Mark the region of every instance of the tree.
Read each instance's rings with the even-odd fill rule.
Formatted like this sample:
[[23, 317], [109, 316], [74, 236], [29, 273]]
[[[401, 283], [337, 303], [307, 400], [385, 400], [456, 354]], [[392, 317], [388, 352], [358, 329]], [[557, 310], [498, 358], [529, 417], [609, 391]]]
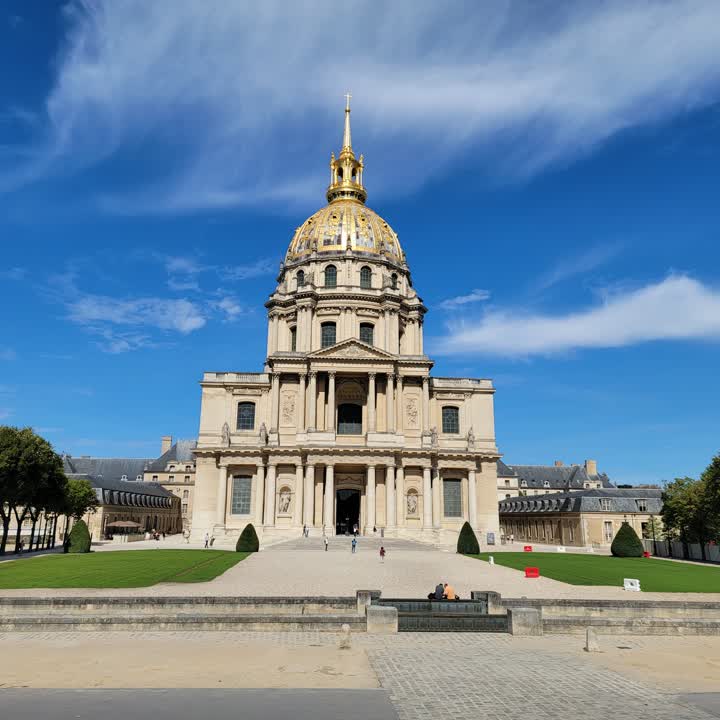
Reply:
[[644, 547], [634, 529], [626, 522], [623, 523], [612, 541], [611, 550], [612, 555], [616, 557], [643, 557]]
[[21, 429], [7, 426], [0, 426], [0, 517], [3, 527], [0, 542], [0, 554], [5, 552], [11, 512], [15, 515], [17, 526], [15, 545], [17, 551], [22, 532], [22, 525], [27, 516], [32, 519], [30, 546], [32, 548], [36, 525], [41, 513], [57, 503], [63, 493], [67, 480], [63, 471], [62, 459], [54, 451], [49, 442], [34, 433], [30, 427]]
[[65, 506], [66, 514], [76, 520], [80, 520], [86, 513], [95, 511], [99, 504], [96, 490], [89, 481], [83, 478], [72, 478], [68, 480], [65, 496], [66, 508]]
[[243, 530], [237, 541], [236, 548], [237, 552], [259, 552], [259, 540], [253, 524], [249, 523]]
[[69, 545], [68, 552], [73, 553], [86, 553], [90, 552], [91, 540], [87, 525], [82, 519], [78, 519], [73, 525], [69, 537]]
[[717, 540], [720, 529], [720, 452], [712, 458], [711, 462], [701, 475], [701, 480], [705, 485], [705, 494], [709, 512], [712, 519], [710, 526], [711, 537], [709, 539]]
[[457, 542], [457, 553], [468, 555], [477, 555], [480, 551], [479, 544], [476, 536], [469, 523], [466, 521], [462, 527]]
[[[704, 557], [705, 543], [717, 537], [719, 522], [718, 513], [713, 509], [712, 489], [708, 493], [708, 484], [704, 479], [696, 480], [686, 477], [677, 479], [665, 486], [663, 493], [662, 519], [668, 539], [678, 539], [684, 543], [700, 543]], [[707, 471], [702, 475], [706, 476]]]

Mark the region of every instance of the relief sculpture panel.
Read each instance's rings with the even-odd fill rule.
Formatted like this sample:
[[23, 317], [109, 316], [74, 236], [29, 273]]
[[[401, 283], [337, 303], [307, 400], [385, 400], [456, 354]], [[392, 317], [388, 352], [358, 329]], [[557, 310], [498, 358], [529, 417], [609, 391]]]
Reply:
[[296, 423], [295, 421], [296, 399], [295, 393], [287, 392], [288, 393], [283, 393], [281, 407], [281, 425], [287, 427], [295, 427]]
[[415, 429], [419, 428], [419, 404], [417, 396], [410, 396], [405, 399], [405, 421], [404, 426], [409, 429]]

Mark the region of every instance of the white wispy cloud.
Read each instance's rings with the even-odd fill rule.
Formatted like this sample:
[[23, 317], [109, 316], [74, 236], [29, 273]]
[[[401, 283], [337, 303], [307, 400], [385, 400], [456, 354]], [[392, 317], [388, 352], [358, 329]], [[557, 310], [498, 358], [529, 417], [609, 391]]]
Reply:
[[540, 291], [545, 290], [571, 278], [588, 273], [608, 263], [619, 254], [623, 246], [619, 242], [600, 245], [590, 248], [579, 254], [561, 260], [549, 271], [540, 275], [535, 284], [535, 290]]
[[263, 258], [244, 264], [229, 266], [222, 266], [205, 263], [195, 256], [167, 256], [162, 258], [168, 275], [167, 285], [170, 289], [176, 291], [201, 291], [200, 277], [204, 274], [211, 274], [216, 278], [227, 281], [245, 280], [270, 274], [276, 269], [277, 262], [270, 258]]
[[214, 304], [217, 309], [223, 314], [226, 321], [234, 321], [245, 311], [241, 304], [233, 297], [228, 296], [223, 298]]
[[220, 276], [227, 280], [244, 280], [269, 274], [277, 270], [277, 262], [269, 258], [264, 258], [252, 263], [240, 265], [228, 266], [220, 268]]
[[665, 279], [634, 290], [611, 293], [599, 305], [562, 314], [534, 314], [515, 309], [491, 308], [475, 319], [450, 324], [447, 334], [431, 344], [435, 353], [441, 355], [471, 354], [516, 357], [554, 354], [583, 349], [621, 347], [653, 341], [705, 340], [720, 341], [720, 290], [706, 285], [686, 275], [671, 275]]
[[466, 305], [484, 301], [490, 298], [490, 294], [488, 290], [476, 289], [469, 293], [444, 300], [439, 303], [439, 307], [444, 310], [455, 310]]
[[[472, 150], [474, 160], [503, 174], [527, 176], [553, 163], [570, 161], [620, 130], [653, 122], [718, 101], [720, 78], [717, 50], [720, 4], [711, 0], [571, 2], [542, 3], [397, 0], [392, 3], [340, 3], [329, 7], [325, 0], [288, 3], [283, 0], [265, 0], [262, 5], [214, 0], [92, 0], [70, 0], [65, 15], [66, 37], [59, 54], [55, 81], [44, 105], [45, 135], [40, 143], [16, 149], [0, 175], [0, 187], [10, 189], [52, 173], [77, 172], [125, 151], [153, 153], [153, 169], [132, 178], [125, 189], [104, 190], [104, 206], [117, 212], [167, 212], [271, 202], [284, 204], [318, 198], [326, 181], [327, 154], [339, 144], [343, 92], [352, 84], [356, 145], [367, 157], [366, 179], [371, 194], [412, 190], [432, 176], [456, 170], [459, 155]], [[347, 26], [362, 42], [347, 42]]]

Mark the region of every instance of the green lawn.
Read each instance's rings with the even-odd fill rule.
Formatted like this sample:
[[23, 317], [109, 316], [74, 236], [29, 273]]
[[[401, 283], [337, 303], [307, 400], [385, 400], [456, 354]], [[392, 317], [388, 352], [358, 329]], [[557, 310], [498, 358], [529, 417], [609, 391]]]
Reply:
[[539, 567], [540, 575], [574, 585], [623, 586], [623, 578], [636, 578], [640, 580], [641, 590], [651, 592], [697, 592], [720, 593], [720, 567], [697, 565], [650, 558], [620, 558], [587, 554], [569, 553], [524, 553], [499, 552], [495, 553], [483, 553], [474, 557], [485, 560], [492, 554], [496, 564], [524, 571], [525, 567]]
[[209, 581], [220, 575], [250, 554], [218, 550], [172, 550], [154, 549], [146, 550], [112, 551], [83, 554], [60, 554], [0, 563], [0, 589], [53, 588], [111, 588], [144, 587], [163, 582], [179, 582], [188, 583]]

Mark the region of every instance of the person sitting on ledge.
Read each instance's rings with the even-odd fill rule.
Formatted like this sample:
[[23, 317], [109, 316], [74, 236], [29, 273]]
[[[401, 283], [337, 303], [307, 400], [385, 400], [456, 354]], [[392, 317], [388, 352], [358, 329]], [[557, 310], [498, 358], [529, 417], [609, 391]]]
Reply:
[[445, 583], [444, 588], [444, 595], [445, 599], [450, 600], [456, 600], [457, 598], [456, 594], [453, 587], [447, 583]]
[[442, 600], [444, 593], [444, 586], [442, 582], [440, 582], [431, 593], [428, 594], [428, 600]]

